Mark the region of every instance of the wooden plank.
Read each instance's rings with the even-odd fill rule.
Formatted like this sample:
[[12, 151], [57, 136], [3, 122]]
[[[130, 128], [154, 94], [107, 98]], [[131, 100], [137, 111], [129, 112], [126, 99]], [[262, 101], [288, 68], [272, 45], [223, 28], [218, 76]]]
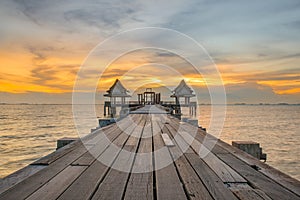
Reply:
[[[209, 143], [204, 143], [207, 152], [207, 145], [212, 145], [216, 141], [216, 149], [202, 160], [198, 156], [198, 160], [191, 155], [197, 156], [192, 149], [188, 149], [189, 153], [176, 160], [175, 163], [155, 172], [155, 184], [157, 191], [156, 195], [153, 194], [153, 177], [151, 178], [152, 173], [133, 176], [134, 174], [114, 172], [113, 168], [110, 172], [108, 167], [94, 160], [88, 156], [86, 148], [80, 143], [70, 151], [66, 151], [62, 155], [47, 163], [49, 166], [34, 174], [3, 193], [0, 197], [0, 199], [23, 199], [27, 197], [35, 199], [43, 197], [42, 194], [46, 194], [47, 197], [55, 199], [63, 192], [59, 199], [86, 199], [102, 197], [112, 198], [125, 198], [129, 199], [134, 198], [134, 192], [144, 193], [135, 199], [149, 198], [166, 199], [173, 198], [188, 199], [200, 199], [201, 194], [206, 190], [216, 199], [220, 198], [224, 199], [223, 195], [228, 196], [227, 191], [241, 199], [299, 199], [299, 195], [295, 193], [299, 187], [295, 187], [297, 183], [289, 182], [290, 179], [280, 175], [278, 180], [273, 173], [275, 181], [250, 167], [248, 162], [255, 162], [242, 154], [234, 155], [237, 152], [232, 148], [222, 146], [222, 141], [217, 140], [213, 137], [208, 137], [202, 133], [196, 135], [197, 142], [193, 143], [198, 152], [201, 145], [195, 145], [205, 138], [208, 138]], [[155, 149], [161, 149], [163, 153], [154, 155], [155, 165], [160, 166], [165, 162], [174, 161], [177, 155], [181, 154], [178, 142], [184, 142], [176, 131], [177, 124], [155, 121], [156, 127], [149, 127], [144, 125], [143, 136], [148, 130], [147, 137], [141, 139], [140, 148], [151, 149], [149, 144], [149, 130], [155, 130], [168, 134], [173, 140], [175, 146], [171, 147], [167, 147], [163, 146], [163, 141], [160, 135], [156, 135], [154, 143]], [[113, 166], [126, 166], [129, 173], [133, 162], [136, 157], [115, 151], [116, 148], [109, 149], [107, 146], [103, 149], [101, 141], [102, 137], [94, 135], [88, 141], [95, 153], [106, 150], [109, 152], [98, 156], [113, 156], [115, 152], [115, 156], [112, 161], [118, 156], [120, 162]], [[122, 139], [114, 141], [115, 147], [123, 147], [124, 149], [135, 152], [137, 151], [138, 138], [130, 137], [125, 144], [121, 140], [126, 141], [128, 134], [122, 133], [116, 137]], [[252, 184], [246, 188], [226, 188], [221, 181], [231, 184], [229, 180], [233, 179], [236, 184], [239, 177], [232, 176], [232, 169], [236, 174], [240, 174]], [[59, 185], [58, 181], [58, 177], [65, 177], [61, 175], [66, 175], [67, 177], [63, 185]], [[77, 170], [66, 172], [71, 167], [82, 168], [82, 171], [74, 172]], [[287, 189], [282, 186], [286, 182], [293, 186], [291, 190]], [[111, 197], [98, 195], [99, 192], [105, 192], [112, 194]], [[137, 185], [142, 187], [131, 191], [131, 196], [126, 195], [130, 188], [136, 188]], [[130, 131], [129, 121], [121, 125]], [[111, 187], [103, 187], [100, 191], [98, 190], [105, 181]], [[203, 183], [209, 190], [198, 188]], [[267, 174], [274, 171], [263, 168]], [[190, 130], [187, 125], [183, 124], [184, 130]], [[114, 178], [109, 178], [109, 182], [105, 180], [113, 173]], [[280, 184], [275, 182], [280, 180], [284, 181]], [[77, 159], [78, 166], [73, 166]], [[138, 120], [142, 115], [136, 115]], [[216, 191], [220, 193], [218, 197], [215, 193]], [[223, 191], [222, 185], [227, 190]], [[147, 165], [144, 167], [151, 167], [151, 165]], [[239, 155], [243, 160], [239, 160]], [[203, 177], [198, 174], [203, 173]], [[81, 184], [77, 180], [83, 181]], [[175, 187], [170, 184], [178, 185]], [[171, 194], [172, 192], [178, 195]], [[118, 192], [116, 188], [120, 189]]]
[[100, 155], [111, 143], [112, 142], [116, 140], [117, 142], [116, 138], [119, 137], [122, 132], [123, 131], [118, 128], [112, 130], [114, 130], [114, 132], [111, 132], [106, 135], [102, 134], [99, 134], [99, 136], [97, 136], [97, 140], [95, 137], [96, 142], [93, 146], [89, 148], [89, 151], [84, 154], [71, 164], [74, 165], [89, 165], [94, 162], [96, 158], [100, 156]]
[[184, 122], [180, 122], [180, 125], [178, 119], [171, 119], [170, 127], [171, 126], [178, 132], [188, 132], [192, 137], [205, 146], [213, 153], [215, 154], [218, 153], [230, 153], [225, 150], [225, 149], [220, 147], [217, 145], [216, 145], [219, 140], [213, 136], [212, 136], [208, 134], [204, 134], [205, 132], [201, 129]]
[[89, 199], [92, 195], [95, 190], [96, 190], [102, 179], [105, 175], [106, 174], [109, 167], [103, 164], [99, 161], [95, 161], [91, 166], [89, 166], [87, 170], [82, 173], [80, 177], [73, 182], [64, 192], [58, 199], [61, 200], [71, 199], [74, 200], [80, 200]]
[[[260, 168], [259, 172], [270, 178], [276, 182], [283, 187], [292, 192], [298, 196], [300, 196], [300, 182], [297, 180], [270, 166], [265, 163], [264, 163], [242, 151], [226, 143], [221, 140], [216, 139], [215, 137], [199, 129], [198, 132], [197, 136], [197, 140], [202, 141], [206, 139], [204, 143], [203, 144], [208, 148], [212, 148], [213, 146], [212, 152], [217, 155], [226, 153], [230, 153], [241, 160], [249, 165], [256, 166]], [[192, 126], [188, 124], [184, 124], [183, 128], [184, 127], [189, 127], [191, 128]], [[172, 119], [175, 120], [177, 119]]]
[[28, 197], [27, 196], [26, 200], [36, 200], [45, 199], [49, 200], [56, 199], [76, 178], [88, 167], [84, 166], [68, 166], [68, 167], [58, 174], [47, 183]]
[[[87, 152], [87, 150], [85, 146], [80, 142], [78, 146], [71, 151], [56, 160], [52, 163], [46, 168], [40, 171], [21, 182], [16, 185], [3, 193], [0, 197], [0, 199], [17, 199], [21, 198], [24, 199], [46, 183], [57, 174], [85, 153]], [[96, 134], [91, 137], [88, 138], [92, 139], [97, 136]], [[73, 143], [69, 145], [74, 145], [74, 143]]]
[[200, 156], [205, 162], [219, 177], [224, 183], [237, 182], [241, 183], [242, 182], [247, 182], [245, 179], [236, 172], [229, 166], [212, 153], [203, 145], [197, 140], [193, 140], [195, 139], [186, 131], [183, 131], [179, 129], [178, 130], [177, 135], [187, 142], [187, 146], [189, 142], [196, 153], [197, 152]]
[[208, 190], [215, 200], [216, 199], [226, 199], [230, 200], [237, 199], [229, 189], [225, 187], [222, 180], [215, 174], [213, 170], [210, 169], [207, 165], [198, 155], [194, 154], [185, 154], [185, 155], [187, 159], [202, 181], [205, 185]]
[[254, 200], [252, 199], [259, 200], [271, 200], [271, 198], [267, 196], [264, 192], [258, 189], [254, 189], [251, 187], [246, 183], [228, 183], [227, 186], [240, 200]]
[[90, 153], [91, 152], [87, 152], [84, 154], [76, 160], [70, 165], [74, 166], [90, 166], [95, 160], [95, 156]]
[[273, 199], [300, 199], [300, 197], [286, 189], [274, 181], [253, 168], [237, 158], [231, 154], [218, 154], [220, 155], [216, 155], [225, 162], [229, 164], [232, 168], [240, 174], [249, 182], [255, 187], [263, 191], [269, 196]]
[[[98, 135], [94, 137], [92, 142], [95, 144], [89, 148], [89, 151], [82, 155], [82, 156], [72, 163], [72, 165], [79, 165], [86, 166], [90, 165], [94, 162], [96, 158], [100, 156], [100, 155], [110, 144], [112, 142], [124, 131], [126, 131], [131, 126], [128, 126], [130, 122], [129, 120], [123, 120], [119, 123], [123, 123], [127, 125], [126, 126], [125, 130], [121, 130], [117, 124], [113, 125], [115, 126], [110, 128], [108, 132], [104, 132], [104, 134], [98, 131], [93, 134], [98, 134]], [[90, 145], [92, 141], [88, 141]], [[133, 130], [131, 129], [131, 127], [129, 131]]]
[[[218, 151], [214, 151], [214, 152], [218, 157], [219, 155], [222, 156], [220, 155], [226, 156], [226, 154], [229, 154], [230, 150], [230, 149], [234, 148], [232, 147], [226, 149], [221, 146], [220, 147], [220, 142], [221, 144], [225, 142], [223, 142], [219, 140], [215, 140], [215, 141], [212, 140], [214, 140], [213, 138], [215, 137], [212, 136], [211, 135], [210, 140], [206, 140], [206, 141], [210, 141], [211, 140], [214, 141], [211, 144], [208, 143], [206, 142], [203, 144], [210, 147], [212, 146], [208, 146], [211, 145], [216, 145], [214, 146], [218, 148]], [[200, 133], [196, 135], [198, 136], [198, 138], [200, 137], [198, 135], [200, 135], [203, 139], [206, 135], [204, 136], [203, 137], [203, 133], [200, 131], [197, 132]], [[224, 151], [228, 152], [229, 153], [224, 153]], [[187, 125], [185, 126], [189, 126], [191, 125]], [[208, 144], [209, 144], [210, 145], [206, 145]], [[225, 146], [224, 143], [223, 145]], [[229, 165], [232, 167], [230, 164]], [[298, 188], [299, 190], [299, 187]]]
[[137, 173], [131, 174], [130, 178], [128, 182], [127, 188], [126, 190], [124, 199], [137, 200], [144, 200], [142, 199], [148, 200], [153, 199], [153, 181], [152, 172], [147, 172], [149, 173]]
[[[121, 199], [127, 183], [129, 174], [130, 171], [133, 163], [139, 139], [136, 137], [132, 137], [136, 139], [136, 144], [134, 145], [128, 145], [127, 147], [127, 151], [123, 150], [120, 153], [117, 157], [108, 173], [105, 177], [103, 181], [99, 186], [99, 187], [93, 196], [92, 199]], [[141, 137], [142, 131], [142, 130], [137, 127], [136, 125], [137, 131], [140, 131], [139, 138]], [[145, 124], [145, 120], [141, 120], [139, 124]], [[133, 133], [131, 134], [138, 135], [137, 133]], [[128, 151], [132, 152], [130, 155]], [[120, 169], [124, 170], [122, 171], [118, 170]], [[125, 143], [124, 147], [127, 144]], [[117, 190], [115, 189], [118, 188]]]
[[[172, 199], [187, 199], [187, 197], [184, 190], [182, 186], [182, 184], [179, 178], [168, 148], [164, 146], [162, 139], [159, 135], [158, 136], [157, 134], [153, 136], [154, 148], [155, 168], [160, 170], [156, 170], [155, 173], [156, 179], [156, 183], [157, 199], [161, 199], [165, 200]], [[153, 121], [153, 126], [158, 126], [157, 121]], [[170, 163], [169, 165], [163, 168], [162, 167], [168, 163]]]
[[265, 163], [264, 163], [244, 152], [220, 140], [221, 141], [218, 141], [217, 145], [225, 149], [236, 157], [249, 165], [256, 166], [260, 168], [259, 172], [265, 175], [273, 180], [282, 186], [294, 193], [300, 196], [300, 182], [297, 180], [270, 166]]
[[46, 183], [69, 165], [80, 156], [86, 152], [87, 151], [85, 147], [81, 145], [71, 152], [60, 158], [47, 167], [39, 171], [21, 182], [17, 184], [13, 187], [6, 191], [0, 195], [0, 200], [14, 199], [15, 200], [20, 199], [24, 199]]
[[191, 148], [190, 147], [190, 146], [184, 138], [183, 140], [183, 137], [179, 134], [177, 130], [168, 124], [166, 124], [165, 127], [165, 129], [167, 129], [171, 136], [174, 141], [176, 141], [177, 145], [183, 153], [194, 153], [193, 149]]
[[93, 141], [93, 145], [94, 144], [98, 142], [97, 139], [95, 139], [100, 131], [105, 131], [107, 135], [108, 134], [111, 133], [117, 129], [118, 127], [114, 125], [107, 128], [106, 127], [98, 130], [93, 134], [91, 134], [80, 140], [74, 142], [59, 149], [48, 155], [43, 157], [40, 159], [32, 163], [31, 165], [48, 165], [52, 163], [58, 159], [62, 157], [68, 153], [72, 151], [80, 145], [85, 144], [83, 145], [88, 145], [90, 141]]
[[[120, 148], [116, 149], [115, 146], [116, 145], [119, 147], [124, 144], [126, 140], [129, 136], [124, 133], [118, 134], [118, 136], [109, 147], [103, 150], [103, 153], [100, 152], [100, 157], [99, 155], [98, 160], [94, 161], [82, 175], [58, 198], [61, 199], [79, 199], [77, 200], [86, 199], [90, 199], [98, 188], [100, 184], [103, 180], [107, 173], [111, 165], [114, 161], [120, 151]], [[104, 159], [110, 162], [105, 165], [99, 161]], [[141, 121], [141, 117], [136, 119]], [[133, 131], [132, 127], [130, 130]]]
[[24, 180], [30, 176], [43, 169], [48, 166], [45, 165], [29, 165], [25, 167], [4, 178], [2, 179], [0, 179], [0, 194], [12, 187], [18, 183]]
[[229, 166], [222, 161], [216, 156], [210, 152], [206, 156], [202, 158], [205, 162], [219, 177], [224, 183], [235, 183], [233, 182], [242, 183], [246, 183], [247, 181]]
[[161, 134], [164, 144], [169, 147], [171, 146], [175, 146], [173, 142], [171, 140], [168, 134], [164, 133], [162, 134]]
[[[146, 124], [145, 124], [143, 133], [139, 147], [138, 152], [135, 158], [132, 171], [136, 173], [131, 173], [130, 177], [128, 181], [125, 193], [124, 199], [138, 200], [149, 199], [153, 199], [153, 175], [152, 170], [153, 172], [152, 151], [152, 135], [151, 120], [147, 120]], [[144, 173], [145, 170], [148, 173]]]
[[213, 199], [210, 194], [210, 193], [206, 188], [199, 177], [197, 175], [187, 160], [185, 156], [183, 156], [179, 158], [175, 161], [175, 163], [181, 178], [187, 191], [188, 196], [189, 194], [189, 199], [206, 200], [212, 200]]
[[82, 144], [81, 141], [76, 141], [57, 150], [43, 157], [32, 163], [30, 164], [33, 165], [48, 165], [52, 163], [58, 159], [62, 157], [75, 149], [78, 145], [79, 143], [80, 145]]
[[187, 160], [183, 153], [185, 152], [194, 153], [194, 152], [183, 139], [184, 138], [180, 137], [176, 130], [167, 125], [164, 129], [164, 131], [168, 131], [168, 132], [175, 141], [175, 147], [169, 148], [177, 169], [177, 170], [186, 190], [186, 194], [189, 195], [189, 199], [200, 199], [211, 200], [213, 199], [208, 191], [190, 164]]
[[262, 197], [258, 194], [252, 189], [246, 190], [248, 189], [244, 189], [240, 190], [232, 190], [233, 193], [241, 200], [255, 200], [253, 199], [258, 200], [270, 200], [272, 199], [268, 197], [264, 198]]

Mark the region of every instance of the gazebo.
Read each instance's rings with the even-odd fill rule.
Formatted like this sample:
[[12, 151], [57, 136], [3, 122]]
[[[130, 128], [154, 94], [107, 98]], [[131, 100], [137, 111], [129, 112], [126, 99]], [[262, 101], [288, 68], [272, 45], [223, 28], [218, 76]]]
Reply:
[[116, 79], [113, 85], [106, 91], [108, 93], [103, 95], [105, 96], [103, 97], [109, 97], [110, 99], [110, 101], [105, 101], [104, 108], [104, 115], [106, 115], [106, 109], [108, 109], [108, 114], [116, 114], [116, 107], [121, 107], [129, 103], [126, 102], [126, 98], [130, 97], [132, 96], [128, 94], [129, 92], [122, 84], [120, 81], [121, 80]]
[[[197, 105], [196, 102], [191, 102], [190, 99], [191, 97], [195, 97], [197, 95], [193, 94], [193, 90], [188, 86], [184, 80], [181, 80], [180, 84], [172, 91], [174, 93], [169, 97], [174, 97], [175, 99], [176, 105], [178, 105], [182, 107], [189, 107], [190, 109], [190, 114], [196, 114], [196, 109]], [[179, 101], [181, 100], [179, 99], [184, 98], [184, 102]]]

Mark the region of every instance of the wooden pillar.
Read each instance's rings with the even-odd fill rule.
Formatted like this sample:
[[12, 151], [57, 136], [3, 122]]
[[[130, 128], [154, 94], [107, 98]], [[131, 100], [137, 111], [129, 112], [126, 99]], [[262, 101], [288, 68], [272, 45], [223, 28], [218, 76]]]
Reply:
[[141, 104], [140, 95], [139, 93], [138, 96], [138, 104]]
[[151, 93], [151, 104], [155, 104], [155, 93]]
[[175, 99], [175, 104], [178, 105], [179, 105], [179, 97], [176, 96]]
[[155, 95], [155, 93], [151, 93], [152, 98], [151, 102], [152, 100], [152, 104], [155, 104], [155, 98], [156, 100]]
[[112, 116], [116, 115], [116, 107], [111, 107], [111, 114]]

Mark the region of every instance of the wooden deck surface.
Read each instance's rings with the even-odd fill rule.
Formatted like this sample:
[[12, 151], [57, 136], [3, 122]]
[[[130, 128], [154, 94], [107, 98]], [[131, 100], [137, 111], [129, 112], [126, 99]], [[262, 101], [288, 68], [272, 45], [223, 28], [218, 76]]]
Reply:
[[[210, 200], [215, 199], [300, 199], [300, 182], [263, 163], [243, 152], [217, 139], [201, 130], [168, 115], [158, 114], [140, 114], [143, 112], [132, 114], [115, 124], [103, 128], [84, 138], [84, 142], [77, 141], [35, 162], [19, 173], [23, 176], [14, 175], [0, 181], [0, 200], [39, 199], [133, 199], [139, 200], [146, 199], [206, 199]], [[105, 140], [104, 135], [112, 142], [110, 144]], [[122, 149], [137, 154], [127, 154]], [[162, 150], [162, 154], [152, 153]], [[107, 160], [105, 164], [97, 160]], [[194, 141], [192, 133], [196, 133]], [[138, 154], [145, 155], [138, 158]], [[170, 163], [166, 167], [164, 163]]]

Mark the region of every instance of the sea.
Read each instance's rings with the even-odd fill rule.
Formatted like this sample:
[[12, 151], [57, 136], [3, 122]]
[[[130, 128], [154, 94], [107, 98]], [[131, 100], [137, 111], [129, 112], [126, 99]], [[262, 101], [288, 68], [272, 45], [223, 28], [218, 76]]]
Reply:
[[[28, 104], [8, 105], [0, 105], [0, 179], [22, 168], [36, 160], [56, 150], [56, 142], [59, 138], [66, 137], [79, 137], [75, 127], [73, 118], [72, 105], [34, 105]], [[300, 180], [300, 105], [226, 105], [226, 116], [223, 128], [219, 138], [228, 143], [238, 140], [248, 140], [258, 142], [263, 149], [263, 153], [267, 153], [267, 159], [266, 163], [299, 180]], [[201, 126], [207, 128], [210, 133], [211, 105], [198, 105], [197, 117]], [[103, 105], [96, 105], [97, 116], [102, 118], [103, 112]], [[97, 126], [93, 123], [86, 123], [86, 134], [89, 134], [91, 129]]]

